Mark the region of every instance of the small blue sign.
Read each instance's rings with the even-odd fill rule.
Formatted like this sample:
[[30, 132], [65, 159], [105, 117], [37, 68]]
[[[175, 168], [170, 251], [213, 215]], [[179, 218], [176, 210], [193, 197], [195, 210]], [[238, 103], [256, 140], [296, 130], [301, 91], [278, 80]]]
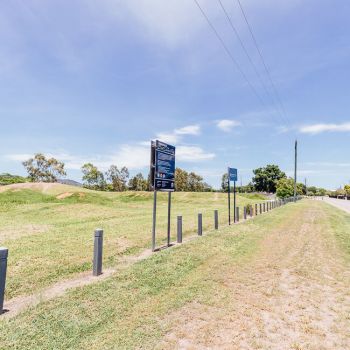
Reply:
[[228, 167], [228, 171], [229, 181], [237, 181], [238, 179], [237, 170], [236, 168], [232, 168]]

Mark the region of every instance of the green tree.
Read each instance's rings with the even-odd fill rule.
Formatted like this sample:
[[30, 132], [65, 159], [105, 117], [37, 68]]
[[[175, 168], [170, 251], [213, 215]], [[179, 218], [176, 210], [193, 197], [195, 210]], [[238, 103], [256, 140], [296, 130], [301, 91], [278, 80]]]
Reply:
[[98, 168], [91, 163], [87, 163], [82, 166], [81, 170], [83, 174], [82, 178], [84, 183], [84, 186], [90, 188], [98, 190], [102, 190], [106, 188], [106, 183], [102, 172], [98, 170]]
[[[325, 196], [327, 194], [327, 190], [323, 188], [318, 188], [316, 194], [318, 196]], [[350, 192], [349, 193], [350, 195]]]
[[315, 186], [311, 186], [307, 188], [308, 195], [311, 196], [315, 196], [317, 192], [317, 188]]
[[188, 181], [189, 173], [184, 170], [180, 168], [176, 168], [175, 171], [175, 190], [178, 191], [189, 191], [188, 185]]
[[350, 183], [349, 185], [345, 185], [344, 187], [345, 193], [346, 191], [347, 196], [350, 196]]
[[178, 191], [186, 191], [197, 192], [210, 191], [212, 190], [211, 186], [204, 182], [203, 183], [203, 178], [199, 175], [193, 172], [188, 173], [188, 172], [180, 168], [176, 168], [175, 173], [175, 190]]
[[4, 174], [0, 174], [0, 185], [6, 185], [18, 183], [24, 183], [29, 181], [28, 178], [22, 177], [23, 176], [14, 175], [7, 173], [2, 173]]
[[276, 193], [277, 197], [282, 198], [292, 197], [294, 194], [294, 180], [290, 178], [281, 178], [277, 183]]
[[137, 174], [129, 180], [129, 184], [128, 186], [130, 190], [139, 191], [146, 191], [148, 188], [148, 180], [146, 179], [144, 179], [143, 175], [140, 173]]
[[277, 165], [267, 165], [266, 167], [258, 168], [253, 170], [254, 176], [252, 180], [254, 187], [256, 191], [260, 191], [273, 193], [276, 192], [276, 188], [277, 184], [280, 179], [286, 178], [286, 174], [280, 170]]
[[46, 158], [42, 153], [38, 153], [34, 155], [34, 157], [27, 160], [22, 163], [28, 173], [29, 178], [31, 182], [57, 182], [58, 176], [66, 176], [66, 173], [64, 169], [64, 163], [59, 161], [54, 158]]
[[203, 192], [204, 190], [203, 178], [199, 175], [195, 174], [194, 172], [190, 172], [188, 176], [188, 187], [189, 191], [194, 192]]
[[[294, 180], [291, 178], [281, 178], [277, 183], [276, 194], [279, 198], [283, 198], [290, 197], [294, 196]], [[300, 183], [297, 183], [297, 195], [301, 195], [305, 194], [305, 188], [304, 184]]]
[[205, 182], [203, 182], [203, 192], [212, 192], [214, 191], [212, 187], [212, 186]]
[[[306, 195], [306, 188], [304, 184], [302, 183], [297, 183], [297, 188], [296, 188], [298, 196], [299, 195]], [[294, 185], [294, 181], [293, 179], [293, 183]], [[294, 191], [293, 194], [294, 196]]]
[[113, 165], [112, 164], [106, 174], [106, 176], [112, 187], [113, 192], [114, 191], [123, 191], [127, 190], [127, 183], [129, 176], [129, 172], [127, 168], [123, 167], [119, 170], [117, 166]]
[[224, 173], [222, 176], [221, 181], [221, 188], [223, 192], [227, 192], [228, 190], [228, 173]]

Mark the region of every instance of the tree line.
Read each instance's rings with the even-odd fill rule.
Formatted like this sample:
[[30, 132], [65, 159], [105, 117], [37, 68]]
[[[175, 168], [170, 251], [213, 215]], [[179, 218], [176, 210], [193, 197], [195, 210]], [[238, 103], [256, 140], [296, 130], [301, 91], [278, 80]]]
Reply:
[[[81, 167], [83, 183], [84, 187], [96, 190], [111, 191], [117, 191], [119, 192], [128, 190], [141, 191], [147, 191], [151, 189], [150, 174], [146, 179], [141, 172], [131, 178], [127, 167], [118, 168], [116, 165], [112, 165], [104, 172], [98, 169], [98, 167], [91, 163], [86, 163]], [[247, 193], [256, 192], [276, 193], [278, 197], [283, 198], [293, 196], [294, 192], [294, 180], [286, 175], [277, 165], [271, 164], [253, 170], [254, 175], [251, 182], [244, 186], [236, 186], [237, 192], [243, 192]], [[57, 182], [58, 178], [66, 175], [64, 163], [52, 157], [48, 159], [45, 155], [38, 153], [33, 157], [22, 163], [26, 169], [28, 174], [28, 180], [32, 182]], [[176, 168], [175, 173], [175, 187], [176, 191], [198, 192], [204, 192], [215, 191], [210, 185], [203, 181], [203, 177], [193, 172], [189, 172], [180, 168]], [[346, 195], [350, 196], [350, 185], [346, 185], [344, 189], [340, 189], [335, 193], [327, 192], [325, 189], [312, 186], [307, 188], [301, 183], [296, 183], [297, 195], [322, 196], [328, 194], [336, 196], [339, 195]], [[228, 192], [228, 173], [222, 174], [221, 191]], [[7, 173], [7, 181], [9, 181]]]
[[329, 196], [335, 198], [350, 198], [350, 184], [346, 185], [345, 184], [344, 188], [338, 188], [337, 190], [329, 192]]
[[[90, 163], [88, 163], [83, 165], [81, 169], [83, 173], [83, 179], [85, 187], [97, 190], [118, 191], [118, 192], [127, 190], [140, 191], [146, 191], [151, 190], [150, 175], [145, 179], [141, 172], [130, 178], [128, 169], [125, 167], [119, 168], [112, 164], [109, 169], [104, 173], [100, 171], [97, 167]], [[175, 173], [175, 187], [176, 191], [201, 192], [212, 191], [212, 187], [203, 181], [203, 178], [199, 175], [193, 172], [188, 172], [180, 168], [176, 168]]]
[[[253, 170], [254, 175], [251, 182], [250, 182], [245, 186], [237, 186], [236, 188], [237, 192], [242, 192], [246, 193], [257, 192], [276, 193], [277, 197], [284, 198], [294, 196], [294, 179], [287, 176], [277, 165], [270, 164]], [[325, 189], [312, 186], [308, 187], [301, 183], [297, 183], [296, 188], [297, 195], [319, 196], [323, 196], [328, 193]], [[222, 177], [222, 181], [221, 185], [222, 191], [227, 192], [228, 190], [228, 175], [226, 172]]]
[[[151, 189], [150, 174], [146, 179], [142, 173], [138, 173], [131, 178], [128, 168], [126, 166], [119, 168], [115, 165], [111, 165], [106, 172], [101, 171], [98, 167], [91, 163], [86, 163], [81, 168], [82, 174], [83, 186], [90, 189], [105, 191], [117, 191], [119, 192], [128, 190], [139, 191], [147, 191]], [[38, 153], [33, 157], [22, 163], [28, 174], [28, 180], [32, 182], [57, 182], [60, 177], [66, 176], [66, 172], [64, 167], [64, 163], [54, 158], [47, 158], [44, 154]], [[194, 172], [188, 172], [180, 168], [176, 168], [175, 173], [175, 190], [180, 191], [201, 192], [213, 190], [211, 186], [204, 182], [202, 177]]]

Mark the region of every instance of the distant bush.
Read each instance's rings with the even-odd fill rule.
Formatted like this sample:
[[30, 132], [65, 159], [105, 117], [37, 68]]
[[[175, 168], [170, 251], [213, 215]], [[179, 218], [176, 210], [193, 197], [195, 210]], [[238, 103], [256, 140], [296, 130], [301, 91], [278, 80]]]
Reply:
[[3, 173], [5, 174], [0, 174], [0, 185], [7, 185], [12, 184], [29, 182], [29, 179], [21, 176], [9, 174], [10, 173]]
[[244, 197], [248, 199], [255, 200], [266, 200], [267, 198], [267, 196], [261, 193], [240, 193], [240, 196]]
[[253, 215], [253, 206], [251, 204], [247, 204], [249, 205], [246, 205], [246, 211], [247, 215]]
[[340, 188], [335, 191], [331, 191], [329, 194], [330, 197], [335, 198], [345, 198], [347, 195], [347, 193], [345, 189]]

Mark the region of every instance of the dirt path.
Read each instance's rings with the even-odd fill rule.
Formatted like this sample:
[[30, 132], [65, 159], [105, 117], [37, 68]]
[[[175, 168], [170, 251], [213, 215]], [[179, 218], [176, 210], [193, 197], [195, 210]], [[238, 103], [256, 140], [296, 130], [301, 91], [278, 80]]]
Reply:
[[316, 350], [327, 349], [350, 349], [350, 268], [345, 262], [334, 242], [324, 230], [327, 224], [321, 224], [324, 214], [321, 205], [312, 205], [294, 225], [286, 225], [283, 231], [275, 232], [268, 236], [263, 243], [258, 255], [250, 264], [244, 266], [221, 268], [216, 277], [222, 281], [222, 288], [229, 296], [225, 302], [214, 302], [207, 305], [193, 303], [172, 314], [165, 321], [170, 330], [159, 346], [160, 349], [297, 349], [312, 349]]

